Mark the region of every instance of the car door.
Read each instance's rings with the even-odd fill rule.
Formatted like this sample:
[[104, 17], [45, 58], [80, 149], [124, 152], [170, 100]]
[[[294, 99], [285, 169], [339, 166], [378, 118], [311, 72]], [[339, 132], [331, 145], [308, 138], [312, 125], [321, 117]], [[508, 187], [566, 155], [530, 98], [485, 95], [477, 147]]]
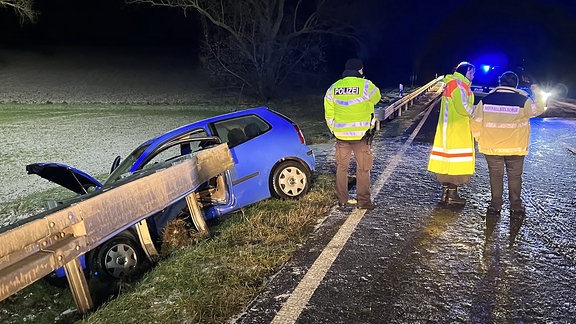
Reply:
[[265, 151], [266, 145], [265, 135], [272, 127], [263, 119], [256, 115], [246, 115], [215, 122], [211, 125], [215, 132], [223, 141], [228, 143], [233, 158], [236, 166], [230, 172], [231, 178], [232, 192], [236, 201], [232, 208], [240, 208], [270, 197], [270, 193], [268, 181], [271, 167], [273, 164], [267, 156]]

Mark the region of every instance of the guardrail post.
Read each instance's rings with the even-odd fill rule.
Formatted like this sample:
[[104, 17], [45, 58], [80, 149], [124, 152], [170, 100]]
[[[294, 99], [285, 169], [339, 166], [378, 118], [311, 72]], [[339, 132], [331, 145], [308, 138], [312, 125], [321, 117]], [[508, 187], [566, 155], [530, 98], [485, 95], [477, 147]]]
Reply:
[[192, 193], [185, 197], [188, 205], [192, 220], [195, 226], [199, 233], [203, 237], [208, 237], [210, 234], [209, 229], [205, 220], [202, 212], [197, 201], [197, 193]]
[[146, 219], [144, 219], [139, 222], [135, 224], [135, 228], [138, 234], [138, 238], [145, 253], [150, 260], [157, 260], [159, 257], [159, 253], [154, 244], [152, 239], [148, 225]]
[[70, 286], [71, 291], [77, 306], [79, 312], [85, 313], [93, 307], [93, 304], [88, 287], [87, 282], [82, 269], [79, 259], [75, 258], [69, 262], [64, 265], [65, 272]]

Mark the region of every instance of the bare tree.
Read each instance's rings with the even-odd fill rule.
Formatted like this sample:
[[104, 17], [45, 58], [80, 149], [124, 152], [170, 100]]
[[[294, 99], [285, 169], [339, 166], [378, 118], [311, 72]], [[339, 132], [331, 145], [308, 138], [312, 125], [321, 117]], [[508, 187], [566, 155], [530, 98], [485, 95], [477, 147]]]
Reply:
[[270, 97], [275, 95], [280, 86], [296, 74], [303, 71], [314, 71], [324, 59], [324, 48], [323, 36], [330, 35], [351, 36], [350, 29], [335, 20], [322, 16], [326, 0], [162, 0], [126, 0], [127, 3], [146, 3], [151, 5], [179, 8], [185, 12], [194, 11], [200, 15], [202, 21], [204, 42], [202, 60], [220, 80], [234, 81], [264, 97]]
[[33, 0], [0, 0], [0, 8], [5, 8], [3, 7], [12, 8], [19, 15], [21, 19], [21, 23], [28, 21], [35, 22], [37, 17], [37, 13], [33, 7]]

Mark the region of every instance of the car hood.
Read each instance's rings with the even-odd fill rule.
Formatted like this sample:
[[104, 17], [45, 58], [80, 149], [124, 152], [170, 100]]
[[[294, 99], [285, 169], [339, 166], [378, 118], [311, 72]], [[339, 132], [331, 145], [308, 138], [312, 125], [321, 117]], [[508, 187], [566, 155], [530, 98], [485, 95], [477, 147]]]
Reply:
[[34, 163], [26, 166], [26, 171], [30, 174], [36, 174], [43, 178], [60, 185], [80, 195], [87, 193], [90, 187], [96, 187], [97, 190], [103, 186], [98, 180], [84, 172], [66, 165], [57, 163]]

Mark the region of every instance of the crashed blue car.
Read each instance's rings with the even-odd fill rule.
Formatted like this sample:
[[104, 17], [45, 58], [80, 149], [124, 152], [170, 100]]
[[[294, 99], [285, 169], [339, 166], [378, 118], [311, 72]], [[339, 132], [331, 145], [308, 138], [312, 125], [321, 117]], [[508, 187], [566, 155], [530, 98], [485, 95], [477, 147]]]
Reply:
[[[315, 166], [315, 159], [312, 149], [306, 145], [305, 139], [299, 127], [287, 117], [264, 106], [226, 114], [195, 122], [167, 132], [140, 145], [122, 161], [118, 156], [113, 162], [110, 175], [103, 183], [86, 173], [66, 165], [55, 163], [38, 163], [27, 165], [26, 169], [29, 174], [35, 174], [71, 190], [80, 196], [110, 186], [128, 176], [156, 165], [223, 143], [227, 143], [235, 164], [233, 168], [204, 184], [197, 191], [204, 218], [210, 220], [265, 199], [273, 197], [281, 199], [299, 199], [309, 191]], [[81, 261], [87, 274], [103, 280], [117, 280], [138, 273], [148, 260], [140, 245], [136, 231], [129, 228], [85, 254]], [[169, 222], [189, 214], [186, 200], [182, 199], [147, 219], [151, 236], [157, 248], [161, 248], [163, 230]], [[51, 277], [60, 278], [65, 277], [63, 269], [58, 269]], [[60, 202], [47, 202], [47, 208], [56, 208]]]

